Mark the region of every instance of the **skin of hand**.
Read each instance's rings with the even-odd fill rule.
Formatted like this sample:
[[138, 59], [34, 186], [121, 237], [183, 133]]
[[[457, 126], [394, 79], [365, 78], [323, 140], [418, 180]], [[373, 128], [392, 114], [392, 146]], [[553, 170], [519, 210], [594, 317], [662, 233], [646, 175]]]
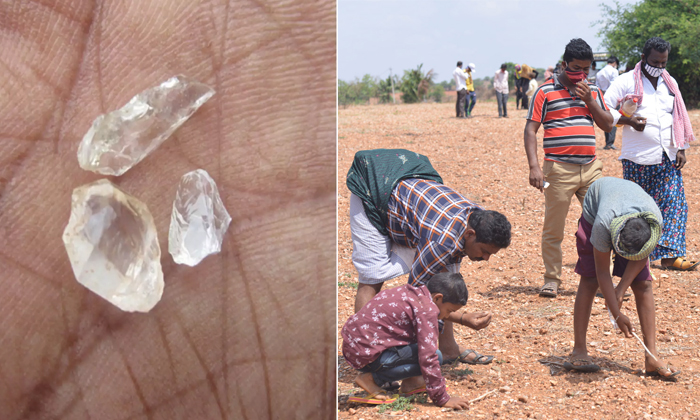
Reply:
[[685, 154], [685, 150], [678, 150], [677, 152], [675, 165], [674, 166], [679, 170], [683, 168], [687, 162], [687, 159]]
[[469, 403], [467, 399], [456, 397], [450, 397], [450, 399], [445, 403], [443, 407], [457, 410], [468, 409]]
[[618, 308], [621, 309], [624, 297], [624, 295], [636, 277], [645, 267], [647, 263], [648, 259], [646, 257], [645, 259], [636, 261], [628, 261], [626, 268], [620, 281], [615, 289], [616, 300], [618, 304]]
[[492, 314], [487, 312], [474, 312], [472, 313], [464, 313], [461, 319], [463, 325], [475, 330], [479, 330], [487, 327], [490, 323], [492, 318]]
[[[620, 308], [617, 302], [615, 291], [612, 285], [612, 280], [610, 272], [610, 251], [606, 252], [602, 252], [594, 248], [594, 258], [596, 271], [596, 275], [600, 289], [604, 297], [606, 303], [613, 317], [616, 321], [619, 328], [627, 338], [634, 337], [630, 334], [634, 330], [628, 317], [620, 312]], [[632, 278], [636, 276], [639, 271], [636, 272]]]
[[[0, 3], [0, 261], [3, 317], [0, 332], [0, 419], [128, 419], [220, 418], [262, 419], [283, 418], [326, 419], [336, 416], [335, 234], [336, 18], [334, 2], [302, 0], [277, 4], [207, 0], [101, 1], [25, 2], [12, 0]], [[165, 283], [163, 298], [149, 313], [125, 313], [80, 285], [75, 279], [61, 237], [69, 218], [73, 188], [105, 177], [80, 169], [75, 155], [80, 141], [98, 115], [120, 108], [136, 94], [180, 73], [215, 87], [217, 93], [152, 154], [113, 182], [148, 205], [157, 225]], [[176, 266], [166, 249], [173, 198], [181, 175], [198, 168], [206, 169], [217, 183], [223, 202], [232, 217], [220, 254], [209, 256], [196, 267]]]
[[623, 115], [618, 119], [618, 124], [629, 125], [635, 130], [640, 132], [644, 130], [646, 123], [646, 118], [637, 116], [627, 117]]
[[539, 165], [537, 154], [537, 141], [536, 134], [541, 124], [541, 123], [531, 120], [527, 120], [524, 132], [524, 146], [526, 153], [530, 170], [529, 175], [529, 182], [531, 186], [538, 189], [542, 192], [544, 192], [544, 175]]
[[613, 127], [613, 117], [610, 112], [602, 108], [592, 96], [590, 87], [585, 79], [575, 84], [575, 89], [576, 95], [580, 96], [588, 108], [596, 125], [606, 132], [610, 132]]

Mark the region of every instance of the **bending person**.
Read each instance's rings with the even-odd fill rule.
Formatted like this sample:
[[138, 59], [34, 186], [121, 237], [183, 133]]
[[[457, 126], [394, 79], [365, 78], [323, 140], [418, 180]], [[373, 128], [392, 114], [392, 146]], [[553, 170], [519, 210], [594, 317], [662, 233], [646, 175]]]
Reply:
[[[434, 274], [447, 271], [458, 274], [461, 260], [465, 256], [474, 261], [488, 260], [490, 256], [510, 244], [511, 226], [507, 219], [499, 212], [483, 210], [457, 192], [442, 184], [442, 179], [425, 156], [403, 149], [392, 150], [381, 149], [357, 152], [347, 177], [347, 185], [352, 193], [350, 200], [350, 221], [353, 244], [352, 260], [359, 274], [359, 285], [355, 302], [356, 313], [381, 290], [383, 282], [408, 273], [408, 283], [416, 287], [426, 284]], [[444, 329], [438, 344], [446, 363], [457, 360], [471, 364], [488, 364], [494, 357], [481, 355], [470, 349], [459, 348], [453, 336], [453, 323], [464, 325], [476, 330], [484, 328], [490, 323], [491, 315], [487, 313], [452, 313], [445, 321]]]
[[[656, 348], [655, 306], [648, 257], [656, 246], [663, 229], [663, 221], [660, 210], [652, 198], [638, 185], [630, 181], [606, 176], [594, 182], [585, 195], [582, 214], [576, 236], [578, 256], [575, 272], [581, 275], [574, 308], [574, 347], [570, 362], [564, 365], [570, 369], [586, 372], [594, 372], [600, 369], [591, 359], [587, 352], [586, 333], [596, 292], [599, 286], [612, 317], [626, 337], [631, 338], [633, 329], [629, 318], [621, 312], [623, 296], [630, 285], [635, 296], [636, 306], [645, 345], [654, 356], [646, 354], [645, 367], [647, 376], [659, 376], [665, 380], [673, 380], [681, 372], [667, 364], [659, 358]], [[622, 277], [617, 287], [613, 287], [611, 275]], [[611, 252], [615, 254], [612, 275], [610, 270]]]

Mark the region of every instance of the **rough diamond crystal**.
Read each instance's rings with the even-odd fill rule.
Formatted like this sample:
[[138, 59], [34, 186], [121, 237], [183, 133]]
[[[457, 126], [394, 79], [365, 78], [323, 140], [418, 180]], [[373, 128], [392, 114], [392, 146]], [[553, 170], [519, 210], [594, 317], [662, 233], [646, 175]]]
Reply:
[[73, 189], [70, 220], [63, 233], [63, 239], [76, 279], [87, 288], [125, 311], [148, 312], [161, 299], [164, 283], [160, 259], [161, 253], [153, 218], [145, 205], [137, 199], [123, 192], [110, 182], [104, 179]]
[[211, 87], [182, 76], [176, 76], [167, 80], [158, 86], [145, 90], [134, 97], [123, 107], [115, 111], [97, 117], [89, 130], [83, 138], [78, 150], [78, 162], [83, 169], [106, 175], [121, 175], [143, 159], [161, 144], [203, 104], [214, 95], [215, 91]]
[[214, 181], [205, 170], [199, 169], [185, 174], [181, 179], [173, 205], [169, 235], [169, 251], [176, 263], [192, 266], [196, 265], [208, 255], [220, 252], [223, 238], [231, 219], [223, 204]]

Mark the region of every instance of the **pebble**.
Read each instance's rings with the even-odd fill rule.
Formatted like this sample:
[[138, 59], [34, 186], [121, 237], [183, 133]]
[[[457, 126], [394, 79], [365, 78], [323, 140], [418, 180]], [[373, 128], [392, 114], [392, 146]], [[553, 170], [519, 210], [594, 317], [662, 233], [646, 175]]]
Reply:
[[507, 386], [502, 386], [504, 387], [499, 388], [499, 391], [503, 393], [510, 392], [512, 390], [511, 388]]
[[349, 408], [349, 410], [348, 410], [350, 415], [352, 415], [356, 414], [357, 410], [353, 408]]
[[517, 397], [518, 401], [525, 403], [527, 403], [529, 402], [529, 398], [527, 396], [521, 395]]
[[548, 330], [544, 328], [541, 328], [539, 331], [540, 334], [543, 335], [547, 334]]
[[566, 392], [566, 396], [568, 397], [572, 397], [574, 394], [574, 392], [570, 390], [567, 390]]

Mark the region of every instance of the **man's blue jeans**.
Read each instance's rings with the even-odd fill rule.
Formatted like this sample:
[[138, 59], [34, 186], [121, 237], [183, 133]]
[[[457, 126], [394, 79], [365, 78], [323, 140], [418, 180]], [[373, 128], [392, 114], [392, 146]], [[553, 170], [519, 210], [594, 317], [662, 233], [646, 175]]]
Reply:
[[[387, 349], [374, 361], [361, 369], [360, 371], [366, 373], [372, 373], [375, 384], [380, 386], [387, 382], [400, 381], [408, 378], [422, 375], [418, 359], [418, 345], [416, 343], [408, 345], [393, 347]], [[438, 357], [441, 365], [443, 359], [441, 352], [437, 350]]]
[[498, 109], [499, 117], [503, 116], [504, 117], [508, 116], [507, 115], [507, 111], [506, 107], [508, 99], [508, 94], [506, 93], [496, 92], [497, 99], [498, 105]]

